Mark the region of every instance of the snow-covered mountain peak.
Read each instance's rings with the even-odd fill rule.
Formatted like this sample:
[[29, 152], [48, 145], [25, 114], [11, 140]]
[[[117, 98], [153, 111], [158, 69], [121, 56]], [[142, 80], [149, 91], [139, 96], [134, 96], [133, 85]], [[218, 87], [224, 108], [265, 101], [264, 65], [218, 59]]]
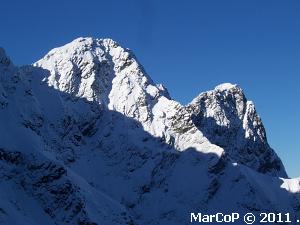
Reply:
[[[286, 176], [283, 166], [277, 156], [268, 145], [264, 128], [253, 104], [247, 101], [242, 89], [236, 85], [227, 83], [217, 86], [214, 90], [202, 93], [197, 97], [186, 107], [170, 99], [167, 90], [161, 85], [156, 85], [148, 75], [130, 50], [123, 48], [114, 41], [109, 39], [78, 38], [68, 44], [52, 50], [34, 65], [50, 72], [47, 78], [48, 85], [77, 98], [81, 98], [100, 104], [104, 108], [118, 112], [141, 123], [144, 129], [156, 137], [160, 138], [177, 149], [184, 150], [192, 147], [200, 151], [212, 152], [220, 156], [225, 151], [232, 160], [246, 165], [256, 170], [277, 175]], [[265, 157], [256, 156], [258, 151], [265, 152]], [[264, 166], [271, 162], [275, 164], [272, 166]], [[242, 140], [237, 143], [237, 139]]]
[[47, 55], [32, 66], [14, 67], [4, 52], [0, 51], [0, 134], [0, 224], [33, 225], [42, 223], [47, 225], [88, 224], [134, 225], [139, 224], [176, 225], [187, 224], [190, 212], [202, 212], [208, 214], [215, 212], [238, 212], [242, 214], [249, 212], [291, 212], [291, 217], [299, 213], [299, 179], [281, 179], [277, 177], [287, 177], [280, 159], [268, 144], [262, 122], [252, 102], [247, 100], [241, 88], [231, 84], [223, 84], [210, 91], [202, 93], [189, 104], [184, 106], [171, 99], [164, 87], [153, 82], [130, 50], [121, 47], [110, 39], [79, 38], [66, 45], [52, 50]]
[[[87, 99], [89, 101], [96, 101], [101, 104], [112, 109], [123, 110], [128, 106], [129, 107], [126, 111], [131, 111], [130, 107], [128, 103], [131, 98], [132, 104], [145, 98], [146, 94], [154, 98], [160, 95], [167, 95], [167, 91], [161, 86], [156, 86], [138, 62], [134, 55], [129, 49], [125, 49], [121, 47], [114, 41], [109, 39], [78, 38], [70, 43], [58, 48], [53, 49], [43, 58], [33, 65], [50, 71], [50, 75], [47, 79], [49, 85], [61, 91], [66, 92], [74, 96]], [[128, 102], [125, 105], [124, 101]]]
[[287, 176], [284, 168], [280, 160], [274, 151], [268, 145], [266, 133], [262, 122], [252, 101], [248, 101], [242, 89], [237, 85], [226, 83], [218, 86], [212, 90], [202, 93], [193, 100], [188, 106], [192, 111], [194, 123], [204, 134], [211, 142], [223, 148], [227, 154], [232, 160], [246, 165], [258, 171], [265, 173], [276, 174], [283, 177]]
[[[102, 39], [98, 39], [90, 37], [79, 37], [68, 43], [63, 46], [55, 48], [49, 51], [43, 59], [49, 59], [56, 54], [63, 55], [65, 59], [66, 58], [71, 58], [76, 55], [84, 55], [89, 53], [87, 52], [94, 53], [93, 57], [94, 56], [101, 55], [102, 52], [98, 49], [96, 48], [100, 48], [104, 51], [107, 50], [111, 48], [118, 48], [120, 52], [122, 48], [113, 40], [108, 38]], [[88, 57], [87, 54], [86, 57]]]
[[212, 90], [201, 93], [195, 98], [192, 100], [190, 104], [197, 103], [198, 99], [201, 99], [203, 95], [212, 95], [223, 96], [227, 96], [230, 94], [238, 95], [242, 98], [245, 98], [245, 96], [244, 92], [240, 86], [236, 84], [228, 83], [223, 83], [218, 85], [213, 89]]

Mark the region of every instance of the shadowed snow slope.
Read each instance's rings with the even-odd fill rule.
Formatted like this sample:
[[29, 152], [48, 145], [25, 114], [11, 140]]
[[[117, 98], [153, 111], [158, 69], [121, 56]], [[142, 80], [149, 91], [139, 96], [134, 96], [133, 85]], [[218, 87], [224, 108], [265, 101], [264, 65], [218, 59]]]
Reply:
[[0, 224], [32, 225], [47, 224], [124, 224], [175, 225], [190, 224], [190, 212], [212, 213], [217, 212], [290, 212], [293, 218], [299, 214], [299, 179], [288, 179], [281, 161], [268, 144], [265, 130], [252, 102], [247, 100], [241, 88], [236, 85], [224, 84], [217, 86], [214, 90], [202, 93], [189, 104], [185, 106], [171, 99], [164, 86], [155, 84], [147, 74], [131, 51], [123, 48], [111, 39], [79, 38], [68, 44], [52, 50], [42, 59], [30, 66], [15, 67], [2, 49], [0, 49], [0, 188], [1, 192], [0, 213]]

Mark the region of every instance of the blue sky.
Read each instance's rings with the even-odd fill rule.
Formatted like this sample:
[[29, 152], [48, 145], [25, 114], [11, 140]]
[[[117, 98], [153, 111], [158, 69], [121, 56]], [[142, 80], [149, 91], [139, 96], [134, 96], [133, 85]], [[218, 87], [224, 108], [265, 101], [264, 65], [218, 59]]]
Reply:
[[295, 177], [300, 176], [300, 146], [299, 141], [300, 113], [300, 2], [295, 0], [288, 1], [270, 0], [261, 1], [219, 0], [162, 1], [156, 0], [112, 0], [108, 1], [94, 0], [77, 1], [65, 0], [55, 0], [49, 1], [33, 0], [21, 1], [12, 0], [1, 2], [0, 15], [1, 26], [0, 43], [17, 65], [32, 63], [41, 57], [52, 48], [62, 45], [80, 36], [109, 37], [117, 41], [123, 46], [132, 49], [153, 80], [166, 86], [174, 99], [186, 104], [202, 91], [211, 89], [218, 84], [224, 82], [238, 83], [244, 90], [248, 98], [253, 100], [266, 128], [269, 142], [282, 159], [290, 176]]

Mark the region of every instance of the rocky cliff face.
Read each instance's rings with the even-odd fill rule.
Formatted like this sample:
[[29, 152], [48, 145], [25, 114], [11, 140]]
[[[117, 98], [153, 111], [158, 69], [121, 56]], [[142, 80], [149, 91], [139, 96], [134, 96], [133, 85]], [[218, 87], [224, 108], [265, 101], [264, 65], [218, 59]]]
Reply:
[[210, 91], [202, 93], [189, 104], [185, 106], [171, 99], [166, 89], [161, 85], [156, 85], [147, 74], [131, 51], [123, 48], [110, 39], [79, 38], [64, 46], [52, 50], [43, 58], [31, 66], [15, 67], [6, 55], [0, 48], [0, 143], [1, 193], [7, 193], [0, 204], [0, 222], [6, 224], [61, 224], [189, 224], [189, 212], [236, 211], [240, 212], [289, 211], [293, 216], [297, 215], [299, 183], [297, 179], [282, 179], [287, 177], [281, 161], [268, 144], [264, 128], [252, 102], [247, 100], [241, 88], [231, 84], [223, 84]]

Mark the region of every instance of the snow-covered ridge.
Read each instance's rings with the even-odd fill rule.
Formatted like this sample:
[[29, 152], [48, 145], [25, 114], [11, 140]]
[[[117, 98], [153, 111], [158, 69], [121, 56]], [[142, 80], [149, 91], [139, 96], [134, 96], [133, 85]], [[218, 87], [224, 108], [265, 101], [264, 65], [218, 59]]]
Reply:
[[292, 216], [297, 216], [299, 205], [299, 181], [295, 179], [288, 179], [280, 159], [268, 144], [263, 124], [252, 102], [248, 100], [239, 86], [227, 83], [218, 86], [213, 90], [202, 93], [189, 104], [184, 106], [172, 99], [162, 85], [155, 84], [130, 50], [123, 48], [112, 39], [78, 38], [70, 43], [52, 50], [43, 58], [31, 66], [15, 67], [0, 48], [0, 193], [6, 193], [1, 195], [0, 210], [0, 223], [21, 225], [56, 224], [92, 224], [129, 225], [140, 224], [179, 225], [188, 223], [189, 213], [199, 211], [208, 213], [224, 211], [233, 212], [290, 212]]

